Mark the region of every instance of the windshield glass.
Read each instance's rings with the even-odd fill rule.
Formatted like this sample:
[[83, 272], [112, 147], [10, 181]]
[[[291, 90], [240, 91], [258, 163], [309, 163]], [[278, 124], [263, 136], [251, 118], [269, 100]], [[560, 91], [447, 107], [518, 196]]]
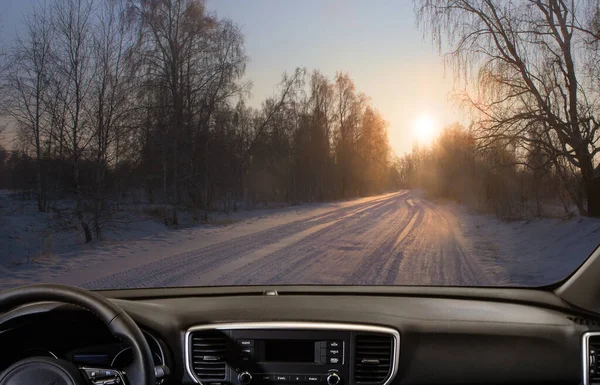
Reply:
[[600, 242], [600, 12], [597, 2], [442, 0], [389, 1], [61, 0], [3, 0], [0, 26], [0, 289], [31, 283], [62, 283], [94, 289], [195, 286], [297, 284], [489, 286], [545, 286], [563, 279], [580, 266]]

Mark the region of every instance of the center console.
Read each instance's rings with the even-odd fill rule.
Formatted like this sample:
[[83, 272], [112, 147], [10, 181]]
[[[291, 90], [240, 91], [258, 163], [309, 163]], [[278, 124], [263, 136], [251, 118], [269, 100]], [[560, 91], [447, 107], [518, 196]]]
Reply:
[[195, 382], [205, 385], [255, 385], [300, 384], [341, 385], [354, 384], [387, 385], [397, 372], [399, 344], [399, 333], [393, 329], [367, 325], [320, 323], [270, 323], [240, 323], [196, 326], [189, 329], [185, 335], [185, 357], [188, 374]]

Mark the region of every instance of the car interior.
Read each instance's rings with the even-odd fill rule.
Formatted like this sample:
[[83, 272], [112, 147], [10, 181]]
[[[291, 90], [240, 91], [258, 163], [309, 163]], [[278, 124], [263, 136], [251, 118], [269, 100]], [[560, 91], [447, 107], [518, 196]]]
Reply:
[[137, 289], [93, 292], [69, 286], [40, 284], [11, 289], [0, 293], [1, 318], [0, 343], [0, 385], [34, 384], [69, 385], [91, 383], [95, 385], [129, 384], [133, 385], [176, 384], [231, 385], [309, 384], [342, 385], [542, 383], [573, 384], [600, 384], [600, 248], [581, 267], [564, 281], [553, 286], [534, 289], [510, 288], [335, 286], [269, 286], [166, 288]]

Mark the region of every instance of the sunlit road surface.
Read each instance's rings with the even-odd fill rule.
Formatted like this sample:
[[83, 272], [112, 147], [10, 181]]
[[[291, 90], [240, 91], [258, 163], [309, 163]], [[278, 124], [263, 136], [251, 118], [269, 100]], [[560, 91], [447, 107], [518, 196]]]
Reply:
[[185, 253], [168, 257], [100, 278], [82, 285], [89, 288], [156, 287], [221, 285], [305, 284], [430, 285], [484, 285], [490, 281], [479, 268], [475, 257], [467, 252], [466, 239], [462, 236], [456, 219], [452, 213], [408, 191], [404, 191], [348, 207], [341, 208], [322, 214], [276, 226], [271, 228]]

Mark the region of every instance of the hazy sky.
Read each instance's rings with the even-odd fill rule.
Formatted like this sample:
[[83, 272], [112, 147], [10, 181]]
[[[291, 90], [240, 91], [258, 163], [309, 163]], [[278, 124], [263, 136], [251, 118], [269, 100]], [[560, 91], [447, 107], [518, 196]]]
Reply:
[[[207, 7], [219, 16], [232, 19], [242, 28], [250, 61], [246, 75], [253, 83], [251, 104], [257, 106], [266, 97], [274, 93], [284, 71], [290, 72], [300, 66], [320, 70], [331, 78], [339, 70], [348, 72], [354, 81], [358, 90], [368, 95], [390, 125], [388, 130], [391, 146], [398, 155], [410, 150], [415, 139], [413, 132], [414, 123], [424, 115], [429, 115], [440, 126], [458, 119], [453, 106], [447, 102], [447, 95], [452, 87], [451, 76], [444, 77], [442, 61], [429, 41], [424, 41], [421, 32], [416, 28], [412, 0], [207, 0]], [[36, 1], [32, 0], [1, 0], [0, 14], [3, 26], [3, 41], [10, 42], [24, 15]]]

